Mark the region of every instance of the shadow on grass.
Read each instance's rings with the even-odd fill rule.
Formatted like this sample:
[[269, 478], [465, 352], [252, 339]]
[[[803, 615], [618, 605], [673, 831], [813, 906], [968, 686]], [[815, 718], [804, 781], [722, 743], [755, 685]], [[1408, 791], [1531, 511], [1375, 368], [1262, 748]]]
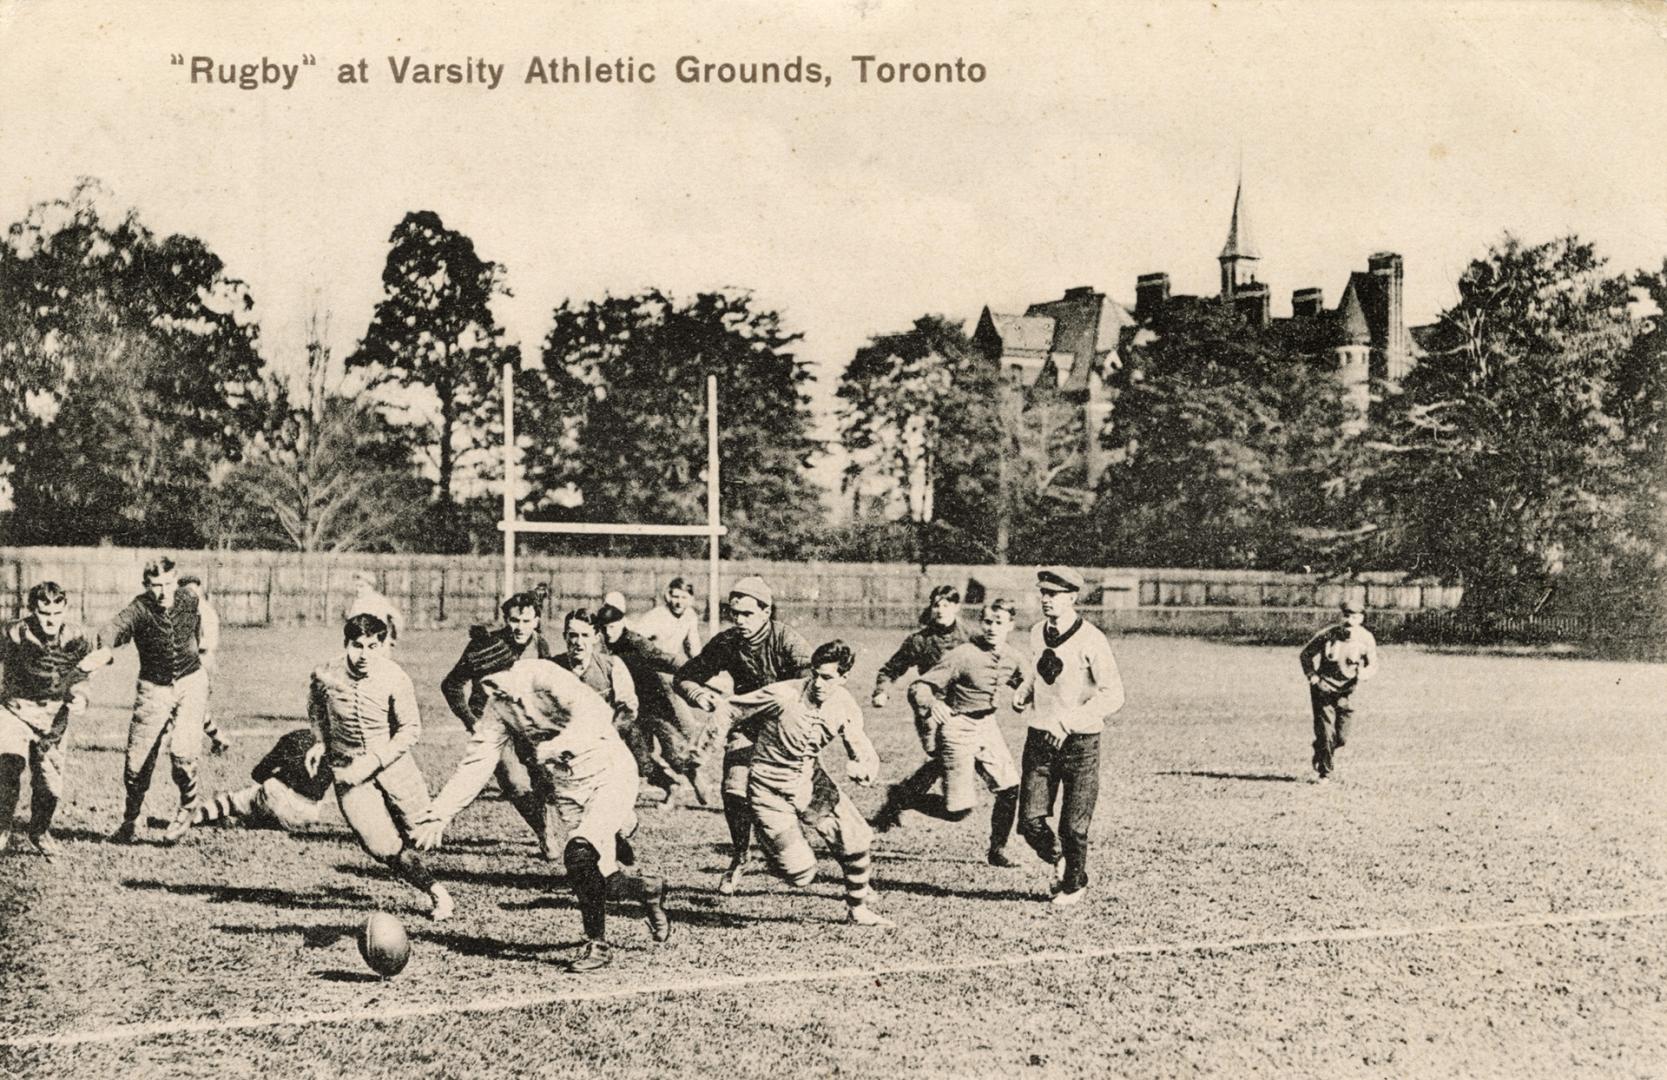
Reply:
[[[565, 876], [558, 864], [548, 864], [551, 868], [548, 872], [532, 873], [505, 871], [474, 871], [442, 866], [429, 866], [430, 872], [439, 880], [453, 883], [526, 890], [543, 893], [564, 883]], [[389, 872], [378, 866], [350, 863], [335, 866], [337, 872], [368, 879], [391, 880]]]
[[887, 893], [898, 893], [920, 896], [990, 901], [1010, 901], [1034, 904], [1040, 897], [1039, 890], [1010, 888], [989, 890], [966, 888], [953, 888], [927, 882], [880, 878], [874, 885], [882, 903]]
[[333, 948], [345, 940], [351, 941], [357, 939], [358, 931], [354, 926], [286, 924], [270, 926], [233, 925], [221, 924], [214, 927], [219, 932], [234, 936], [279, 936], [286, 937], [299, 936], [304, 946], [311, 949]]
[[315, 976], [326, 982], [347, 983], [376, 983], [384, 981], [383, 977], [371, 972], [362, 972], [338, 970], [314, 971]]
[[211, 903], [245, 903], [296, 909], [321, 909], [359, 906], [369, 903], [371, 898], [360, 889], [326, 886], [306, 892], [299, 892], [271, 887], [242, 887], [211, 884], [164, 882], [146, 879], [125, 879], [122, 884], [129, 889], [166, 892], [177, 895], [199, 896]]
[[1304, 777], [1285, 774], [1261, 773], [1238, 773], [1219, 771], [1191, 771], [1169, 770], [1155, 774], [1161, 776], [1191, 777], [1225, 780], [1268, 782], [1301, 783], [1305, 781]]

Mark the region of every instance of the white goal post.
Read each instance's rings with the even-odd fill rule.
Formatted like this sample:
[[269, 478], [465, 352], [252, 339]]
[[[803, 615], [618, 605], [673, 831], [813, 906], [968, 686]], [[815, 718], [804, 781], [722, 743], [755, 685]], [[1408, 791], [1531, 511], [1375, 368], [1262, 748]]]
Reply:
[[502, 517], [499, 527], [504, 535], [504, 595], [516, 592], [516, 549], [518, 533], [557, 533], [591, 535], [658, 536], [703, 536], [709, 538], [708, 595], [709, 634], [714, 635], [720, 630], [719, 581], [720, 538], [728, 532], [719, 519], [719, 466], [716, 375], [706, 376], [707, 427], [707, 522], [699, 525], [623, 523], [565, 523], [524, 521], [517, 514], [517, 479], [514, 457], [515, 438], [513, 365], [507, 363], [502, 366], [504, 475]]

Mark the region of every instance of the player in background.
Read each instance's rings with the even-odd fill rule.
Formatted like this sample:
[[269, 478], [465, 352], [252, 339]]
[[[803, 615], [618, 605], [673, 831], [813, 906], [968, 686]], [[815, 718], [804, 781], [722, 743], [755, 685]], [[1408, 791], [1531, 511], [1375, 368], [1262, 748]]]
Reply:
[[344, 624], [344, 655], [312, 672], [307, 713], [318, 743], [309, 756], [323, 755], [330, 768], [341, 813], [366, 851], [405, 882], [429, 894], [431, 919], [438, 921], [450, 916], [454, 905], [445, 887], [436, 881], [409, 842], [412, 827], [429, 806], [428, 789], [412, 753], [422, 733], [413, 682], [388, 654], [389, 627], [373, 614], [357, 614]]
[[[633, 618], [631, 628], [654, 645], [683, 663], [697, 656], [701, 652], [700, 617], [694, 606], [694, 591], [688, 580], [682, 577], [674, 577], [667, 584], [662, 594], [661, 603]], [[623, 610], [624, 604], [616, 605]]]
[[356, 571], [350, 576], [355, 590], [344, 609], [342, 617], [346, 621], [360, 614], [369, 614], [374, 616], [388, 628], [387, 645], [395, 645], [405, 624], [403, 617], [391, 600], [376, 589], [374, 576], [369, 571]]
[[[471, 626], [469, 643], [440, 686], [449, 708], [472, 734], [488, 701], [481, 681], [526, 659], [550, 660], [555, 655], [541, 629], [542, 604], [534, 592], [519, 592], [504, 601], [500, 609], [503, 621], [501, 627]], [[550, 798], [542, 773], [527, 753], [518, 752], [517, 744], [506, 744], [495, 773], [499, 788], [533, 832], [543, 859], [556, 858], [555, 842], [547, 810]]]
[[581, 608], [567, 613], [564, 624], [565, 653], [555, 658], [557, 664], [571, 672], [608, 702], [613, 709], [615, 729], [637, 762], [640, 775], [649, 780], [660, 801], [667, 799], [676, 782], [653, 756], [651, 739], [640, 719], [637, 689], [629, 666], [605, 647], [598, 617], [588, 609]]
[[676, 784], [674, 776], [665, 766], [686, 778], [702, 806], [706, 800], [697, 782], [698, 766], [698, 732], [687, 728], [675, 709], [668, 683], [680, 666], [679, 661], [627, 626], [622, 607], [606, 602], [596, 613], [596, 621], [601, 630], [606, 649], [627, 667], [638, 696], [638, 724], [645, 740], [659, 739], [660, 759], [654, 759], [650, 745], [651, 771], [644, 776], [650, 784], [662, 789], [668, 801]]
[[556, 810], [569, 833], [563, 856], [567, 882], [580, 906], [586, 944], [569, 966], [575, 972], [593, 971], [611, 964], [611, 950], [606, 938], [606, 905], [610, 896], [628, 896], [641, 901], [653, 940], [667, 941], [672, 929], [664, 908], [665, 880], [624, 869], [636, 861], [627, 841], [638, 825], [635, 810], [638, 782], [636, 761], [615, 730], [611, 706], [573, 674], [551, 662], [533, 660], [486, 677], [482, 683], [490, 699], [461, 762], [418, 824], [416, 840], [424, 849], [438, 847], [451, 820], [479, 793], [511, 740], [523, 741], [547, 770]]
[[1300, 651], [1299, 660], [1310, 690], [1314, 734], [1312, 766], [1316, 773], [1316, 782], [1327, 782], [1335, 770], [1334, 754], [1345, 745], [1349, 722], [1353, 714], [1352, 695], [1360, 684], [1375, 675], [1378, 665], [1375, 637], [1364, 628], [1364, 604], [1347, 598], [1341, 605], [1341, 620], [1322, 629]]
[[932, 588], [927, 605], [920, 615], [920, 629], [908, 636], [894, 653], [880, 668], [870, 702], [876, 708], [884, 708], [888, 702], [888, 687], [911, 669], [921, 674], [931, 669], [951, 650], [967, 642], [970, 638], [960, 623], [961, 595], [956, 586], [945, 584]]
[[821, 644], [811, 656], [809, 674], [804, 678], [777, 682], [730, 700], [731, 711], [756, 729], [748, 782], [748, 797], [755, 815], [760, 845], [772, 870], [796, 887], [808, 886], [816, 876], [816, 857], [805, 835], [806, 827], [820, 836], [839, 860], [844, 878], [848, 921], [861, 926], [889, 927], [895, 924], [868, 905], [872, 895], [872, 832], [857, 808], [817, 764], [820, 752], [837, 737], [842, 738], [849, 759], [848, 778], [861, 785], [874, 781], [879, 759], [864, 731], [860, 709], [844, 686], [855, 657], [852, 650], [841, 640]]
[[[716, 715], [724, 699], [709, 684], [723, 674], [730, 678], [734, 695], [746, 695], [775, 682], [807, 676], [812, 652], [803, 636], [773, 618], [773, 593], [761, 577], [749, 576], [738, 581], [731, 589], [727, 600], [734, 625], [716, 634], [700, 653], [679, 670], [674, 689], [692, 706]], [[731, 724], [715, 715], [715, 729], [726, 729], [722, 787], [724, 813], [731, 838], [731, 862], [720, 880], [719, 894], [733, 895], [748, 862], [754, 819], [749, 799], [748, 777], [756, 725], [748, 720]]]
[[249, 828], [292, 831], [320, 824], [323, 800], [332, 787], [333, 775], [322, 754], [311, 753], [317, 744], [313, 730], [302, 727], [282, 735], [251, 772], [252, 785], [234, 790], [217, 792], [198, 805], [192, 824], [241, 824]]
[[200, 609], [193, 593], [179, 588], [175, 563], [161, 556], [147, 563], [143, 571], [144, 591], [117, 613], [98, 635], [98, 647], [80, 663], [87, 672], [113, 662], [113, 650], [133, 641], [139, 656], [140, 667], [124, 762], [125, 806], [121, 823], [109, 839], [115, 843], [131, 843], [136, 839], [137, 825], [165, 736], [169, 737], [172, 776], [179, 791], [180, 806], [166, 833], [175, 840], [193, 820], [198, 794], [198, 758], [203, 737], [208, 677], [202, 666]]
[[220, 639], [220, 617], [209, 600], [206, 587], [198, 575], [183, 575], [178, 578], [179, 588], [190, 591], [197, 600], [201, 623], [201, 631], [198, 644], [200, 660], [209, 683], [205, 702], [203, 720], [204, 733], [210, 741], [210, 753], [220, 756], [230, 749], [230, 743], [217, 726], [211, 705], [213, 682]]
[[93, 644], [81, 628], [67, 620], [67, 595], [58, 583], [44, 580], [29, 589], [27, 617], [0, 628], [0, 789], [0, 854], [9, 850], [13, 820], [25, 769], [31, 777], [31, 815], [27, 833], [34, 848], [49, 859], [61, 855], [61, 848], [49, 831], [63, 791], [66, 764], [64, 741], [70, 717], [86, 709], [86, 697], [80, 686], [88, 674], [79, 664], [93, 651]]
[[[1019, 832], [1042, 860], [1053, 866], [1053, 904], [1078, 904], [1088, 887], [1089, 832], [1098, 792], [1101, 736], [1107, 719], [1123, 707], [1124, 693], [1116, 661], [1104, 633], [1077, 614], [1074, 603], [1084, 583], [1079, 573], [1068, 567], [1049, 567], [1038, 572], [1038, 587], [1044, 619], [1031, 629], [1032, 664], [1027, 665], [1026, 678], [1015, 697], [1016, 710], [1034, 704], [1022, 760]], [[1057, 837], [1049, 820], [1063, 791]]]
[[892, 787], [873, 825], [881, 833], [897, 825], [903, 808], [920, 808], [930, 787], [940, 775], [945, 781], [944, 815], [955, 822], [966, 818], [975, 806], [975, 772], [994, 793], [987, 858], [991, 865], [1008, 868], [1017, 865], [1005, 851], [1018, 811], [1020, 775], [995, 719], [998, 693], [1003, 686], [1016, 689], [1023, 683], [1024, 655], [1006, 642], [1017, 612], [1011, 600], [993, 599], [983, 609], [979, 632], [968, 643], [955, 647], [910, 686], [909, 693], [928, 759], [913, 775]]

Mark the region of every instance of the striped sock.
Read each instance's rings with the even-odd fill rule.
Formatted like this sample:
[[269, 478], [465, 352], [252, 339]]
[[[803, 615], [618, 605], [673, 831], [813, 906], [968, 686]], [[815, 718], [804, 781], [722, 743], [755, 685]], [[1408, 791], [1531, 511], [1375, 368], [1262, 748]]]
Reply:
[[839, 857], [846, 886], [846, 899], [849, 907], [856, 907], [862, 905], [870, 894], [870, 883], [872, 872], [872, 858], [868, 849], [860, 852], [843, 854]]
[[195, 811], [193, 822], [196, 826], [225, 819], [235, 820], [243, 816], [233, 799], [233, 793], [221, 791], [216, 793], [211, 799], [199, 803]]

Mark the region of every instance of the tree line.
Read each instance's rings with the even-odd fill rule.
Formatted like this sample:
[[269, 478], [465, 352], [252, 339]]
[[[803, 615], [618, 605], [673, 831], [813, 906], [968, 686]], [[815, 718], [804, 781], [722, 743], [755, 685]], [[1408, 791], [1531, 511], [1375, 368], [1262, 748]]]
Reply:
[[[820, 455], [800, 334], [744, 290], [676, 298], [655, 290], [558, 304], [536, 356], [508, 343], [490, 305], [509, 292], [509, 272], [431, 211], [410, 212], [390, 231], [380, 302], [348, 355], [331, 356], [326, 312], [314, 314], [303, 357], [265, 357], [250, 291], [199, 238], [155, 235], [134, 214], [101, 216], [101, 189], [86, 181], [66, 198], [34, 206], [0, 246], [0, 475], [11, 502], [1, 523], [7, 543], [459, 552], [497, 549], [503, 365], [514, 372], [522, 515], [536, 520], [690, 522], [705, 518], [705, 375], [720, 378], [722, 495], [729, 556], [943, 562], [1067, 561], [1080, 564], [1406, 571], [1458, 583], [1486, 611], [1661, 601], [1666, 555], [1667, 270], [1618, 275], [1578, 237], [1531, 244], [1507, 236], [1470, 264], [1404, 380], [1374, 382], [1369, 416], [1355, 415], [1329, 351], [1296, 320], [1259, 328], [1215, 300], [1166, 304], [1106, 367], [1103, 417], [1058, 394], [1015, 385], [954, 321], [935, 314], [870, 338], [847, 363], [835, 387], [847, 512], [830, 516], [808, 470]], [[532, 536], [528, 549], [697, 554], [688, 540]], [[1083, 458], [1092, 438], [1105, 463], [1095, 478]]]

